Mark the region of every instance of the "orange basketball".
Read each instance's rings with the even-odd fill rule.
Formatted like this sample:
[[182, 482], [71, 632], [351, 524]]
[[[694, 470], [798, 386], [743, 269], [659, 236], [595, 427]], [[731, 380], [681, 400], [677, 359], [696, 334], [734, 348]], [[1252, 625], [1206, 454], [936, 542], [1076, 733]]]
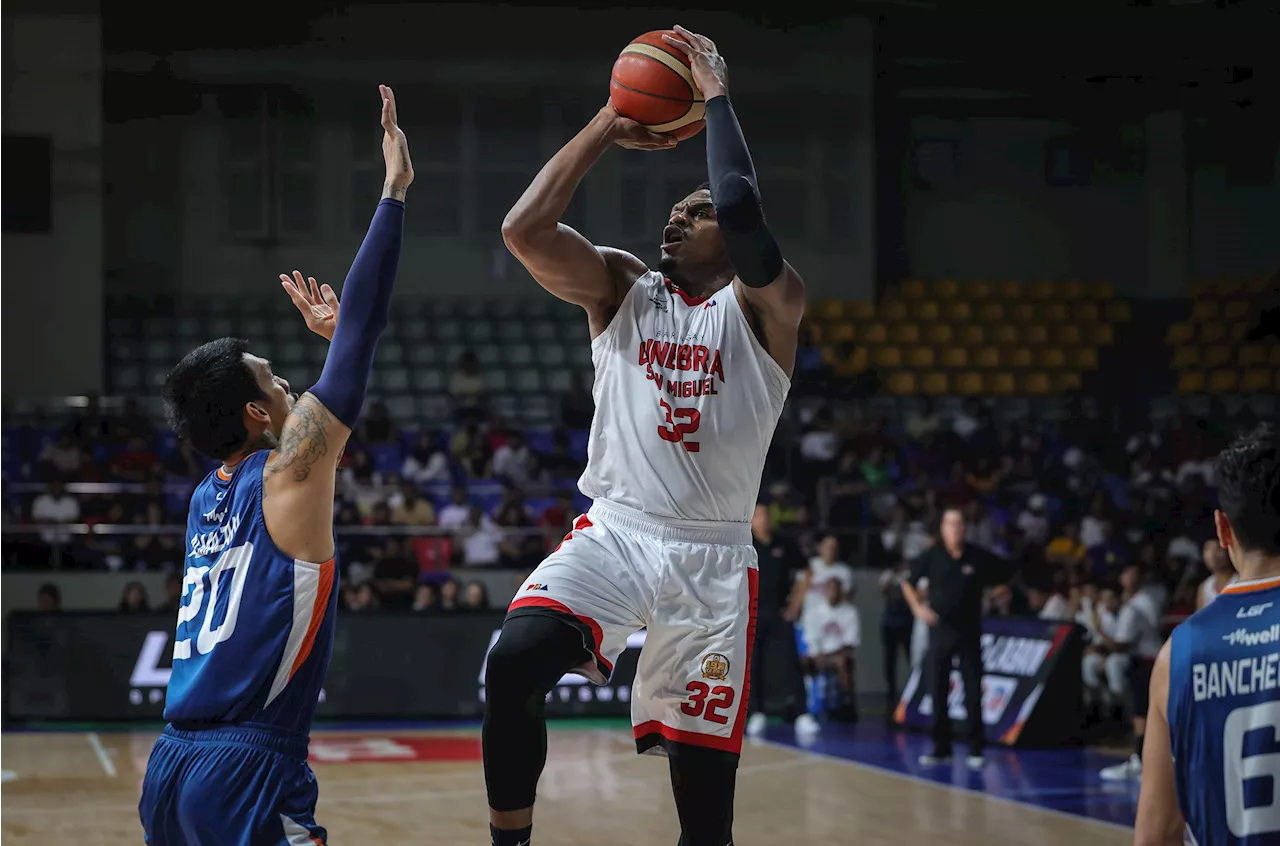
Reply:
[[694, 82], [688, 59], [681, 51], [661, 40], [664, 34], [676, 34], [671, 30], [659, 30], [646, 33], [633, 40], [621, 53], [613, 67], [610, 85], [610, 94], [614, 108], [623, 116], [634, 120], [654, 132], [672, 134], [682, 140], [697, 134], [704, 126], [704, 99]]

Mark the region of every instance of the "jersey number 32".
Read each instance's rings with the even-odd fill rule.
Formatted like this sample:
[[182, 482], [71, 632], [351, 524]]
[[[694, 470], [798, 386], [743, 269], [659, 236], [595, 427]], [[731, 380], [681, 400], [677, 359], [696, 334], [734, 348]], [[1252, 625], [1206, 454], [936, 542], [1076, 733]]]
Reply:
[[[174, 661], [191, 658], [194, 633], [195, 648], [200, 655], [208, 654], [217, 644], [230, 638], [235, 629], [247, 574], [252, 561], [253, 545], [248, 543], [223, 552], [212, 566], [189, 566], [184, 575], [182, 604], [179, 610], [173, 656]], [[224, 595], [225, 613], [219, 614], [219, 603]], [[215, 617], [222, 618], [215, 627]], [[192, 631], [199, 620], [198, 630]]]

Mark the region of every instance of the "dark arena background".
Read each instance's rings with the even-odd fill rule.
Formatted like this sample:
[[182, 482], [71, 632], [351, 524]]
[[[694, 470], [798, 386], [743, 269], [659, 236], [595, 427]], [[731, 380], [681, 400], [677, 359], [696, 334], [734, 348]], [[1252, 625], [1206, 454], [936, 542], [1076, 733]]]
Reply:
[[[1280, 88], [1277, 5], [1264, 2], [910, 0], [695, 8], [449, 4], [169, 4], [12, 0], [3, 9], [3, 837], [6, 844], [139, 844], [138, 795], [148, 755], [161, 726], [182, 582], [186, 506], [194, 485], [214, 468], [165, 428], [159, 394], [168, 371], [190, 348], [222, 335], [242, 337], [300, 392], [318, 378], [327, 345], [310, 334], [277, 279], [296, 268], [339, 289], [376, 204], [382, 176], [376, 85], [393, 85], [415, 166], [390, 327], [381, 339], [363, 419], [345, 453], [335, 508], [342, 589], [335, 648], [310, 747], [322, 793], [317, 814], [335, 842], [481, 844], [489, 834], [479, 737], [486, 660], [510, 598], [588, 504], [575, 485], [585, 460], [593, 371], [586, 316], [542, 290], [502, 243], [502, 219], [541, 166], [607, 102], [611, 63], [635, 35], [680, 24], [714, 38], [729, 65], [733, 102], [755, 161], [768, 222], [809, 292], [793, 383], [759, 489], [777, 538], [814, 571], [843, 579], [856, 622], [852, 694], [837, 695], [834, 676], [810, 675], [800, 702], [786, 637], [766, 648], [765, 716], [749, 724], [736, 793], [738, 844], [1128, 844], [1139, 783], [1126, 775], [1133, 693], [1101, 661], [1107, 619], [1132, 596], [1120, 578], [1134, 564], [1168, 631], [1197, 607], [1210, 572], [1215, 455], [1229, 436], [1275, 414], [1280, 387]], [[635, 756], [628, 717], [641, 631], [604, 688], [569, 675], [549, 694], [550, 749], [536, 816], [541, 843], [667, 845], [679, 838], [666, 765]], [[985, 597], [983, 721], [992, 744], [984, 770], [919, 765], [934, 704], [917, 666], [928, 639], [902, 610], [895, 575], [930, 544], [942, 509], [963, 508], [971, 541], [1010, 561], [1015, 577]], [[653, 264], [671, 205], [708, 176], [704, 133], [666, 151], [609, 151], [582, 182], [562, 221]], [[947, 706], [956, 720], [966, 716], [956, 674]]]

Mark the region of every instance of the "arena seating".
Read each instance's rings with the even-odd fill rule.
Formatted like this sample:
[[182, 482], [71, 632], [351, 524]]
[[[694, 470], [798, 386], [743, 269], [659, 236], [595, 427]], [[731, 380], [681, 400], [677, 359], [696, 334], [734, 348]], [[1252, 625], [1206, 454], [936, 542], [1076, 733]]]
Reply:
[[[557, 410], [557, 396], [570, 388], [575, 370], [589, 377], [591, 364], [588, 328], [580, 310], [546, 296], [518, 300], [433, 300], [404, 298], [396, 301], [391, 325], [379, 346], [371, 394], [385, 401], [394, 421], [436, 427], [448, 421], [451, 409], [446, 386], [458, 360], [466, 350], [475, 353], [485, 383], [487, 402], [495, 414], [522, 426], [544, 426], [552, 422]], [[174, 315], [111, 318], [108, 325], [109, 391], [121, 394], [141, 394], [155, 398], [168, 370], [186, 351], [211, 338], [230, 334], [249, 339], [253, 350], [271, 360], [276, 371], [301, 388], [317, 379], [328, 347], [310, 334], [287, 298], [274, 296], [261, 298], [213, 299], [177, 309]]]
[[1265, 277], [1248, 279], [1228, 278], [1197, 281], [1191, 285], [1192, 298], [1187, 319], [1171, 325], [1166, 335], [1171, 357], [1171, 367], [1178, 373], [1177, 390], [1178, 394], [1252, 394], [1280, 392], [1280, 343], [1274, 336], [1254, 343], [1245, 339], [1259, 318], [1258, 301], [1271, 283]]
[[879, 371], [890, 394], [967, 395], [1045, 395], [1079, 388], [1084, 374], [1097, 369], [1100, 349], [1114, 344], [1118, 325], [1130, 319], [1129, 303], [1116, 298], [1108, 283], [926, 280], [912, 279], [891, 288], [880, 302], [822, 301], [812, 307], [807, 321], [827, 363], [841, 376], [853, 376], [872, 368]]

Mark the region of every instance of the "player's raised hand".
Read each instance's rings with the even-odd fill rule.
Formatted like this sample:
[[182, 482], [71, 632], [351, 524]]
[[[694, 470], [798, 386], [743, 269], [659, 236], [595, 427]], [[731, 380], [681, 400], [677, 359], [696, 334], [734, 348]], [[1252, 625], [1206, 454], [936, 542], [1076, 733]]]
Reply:
[[615, 144], [628, 149], [641, 150], [651, 150], [670, 149], [678, 144], [678, 139], [669, 134], [654, 133], [635, 121], [621, 115], [614, 109], [611, 99], [601, 112], [610, 119], [610, 133]]
[[339, 299], [329, 284], [319, 285], [313, 277], [304, 278], [300, 271], [294, 270], [292, 276], [285, 274], [280, 275], [282, 286], [302, 315], [308, 328], [315, 333], [331, 341], [335, 331], [338, 317]]
[[413, 182], [414, 174], [406, 137], [398, 124], [397, 109], [393, 91], [389, 86], [379, 85], [382, 101], [381, 124], [384, 130], [383, 151], [386, 170], [383, 197], [404, 201], [408, 186]]
[[693, 79], [706, 100], [727, 93], [727, 66], [712, 40], [702, 35], [692, 32], [677, 24], [673, 29], [678, 35], [663, 35], [663, 41], [684, 53], [690, 60]]

